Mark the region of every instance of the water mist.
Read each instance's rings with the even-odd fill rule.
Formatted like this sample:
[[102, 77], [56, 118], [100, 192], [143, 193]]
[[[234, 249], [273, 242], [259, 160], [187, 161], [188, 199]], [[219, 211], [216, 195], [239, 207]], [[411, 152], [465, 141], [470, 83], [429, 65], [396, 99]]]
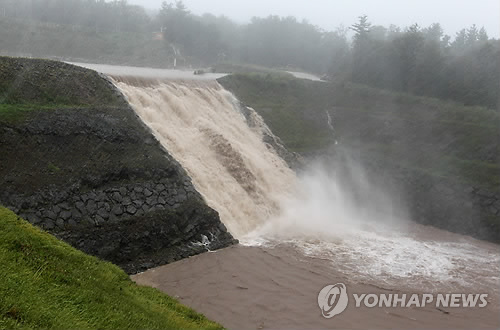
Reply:
[[297, 176], [271, 146], [263, 141], [264, 134], [272, 134], [260, 116], [249, 107], [243, 111], [235, 97], [214, 81], [162, 81], [147, 79], [115, 77], [115, 82], [139, 116], [152, 130], [156, 137], [174, 158], [178, 160], [191, 177], [194, 185], [210, 206], [219, 212], [221, 219], [231, 232], [242, 244], [252, 246], [268, 246], [285, 245], [301, 250], [305, 256], [323, 259], [334, 267], [340, 267], [353, 279], [379, 283], [396, 288], [402, 284], [418, 288], [424, 283], [430, 290], [434, 285], [442, 289], [445, 282], [453, 289], [461, 285], [468, 286], [472, 283], [490, 283], [498, 286], [500, 253], [485, 255], [475, 246], [461, 242], [446, 241], [446, 233], [410, 223], [403, 204], [382, 189], [382, 185], [364, 171], [361, 165], [338, 146], [337, 158], [311, 166]]

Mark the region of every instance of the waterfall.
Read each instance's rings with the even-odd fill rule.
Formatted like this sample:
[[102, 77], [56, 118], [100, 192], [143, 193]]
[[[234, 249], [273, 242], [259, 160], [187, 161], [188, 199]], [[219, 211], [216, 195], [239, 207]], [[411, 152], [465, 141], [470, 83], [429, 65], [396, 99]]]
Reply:
[[[270, 131], [256, 112], [249, 108], [245, 109], [252, 112], [248, 119], [239, 109], [239, 103], [234, 96], [215, 81], [166, 81], [136, 78], [114, 77], [116, 86], [120, 89], [141, 119], [150, 127], [159, 141], [184, 168], [191, 177], [196, 188], [203, 196], [207, 204], [219, 212], [221, 220], [235, 237], [241, 237], [264, 223], [268, 219], [279, 212], [279, 198], [287, 194], [296, 180], [295, 174], [277, 154], [271, 146], [263, 142], [263, 134], [270, 134]], [[251, 120], [251, 126], [246, 121]]]
[[[456, 236], [445, 238], [449, 234], [406, 221], [405, 213], [380, 187], [376, 179], [368, 175], [358, 163], [346, 155], [342, 162], [321, 164], [308, 168], [298, 178], [271, 144], [265, 143], [272, 134], [260, 116], [251, 108], [241, 106], [236, 98], [215, 81], [167, 81], [135, 77], [115, 77], [114, 82], [140, 117], [152, 130], [161, 143], [189, 174], [195, 186], [210, 206], [219, 212], [222, 221], [233, 235], [241, 240], [243, 245], [262, 246], [286, 245], [295, 247], [304, 254], [330, 263], [353, 279], [390, 288], [406, 287], [419, 288], [425, 285], [428, 290], [456, 290], [457, 286], [478, 288], [482, 285], [498, 288], [500, 281], [498, 274], [500, 255], [486, 244], [455, 242]], [[335, 127], [335, 118], [327, 112], [327, 122], [331, 129]]]

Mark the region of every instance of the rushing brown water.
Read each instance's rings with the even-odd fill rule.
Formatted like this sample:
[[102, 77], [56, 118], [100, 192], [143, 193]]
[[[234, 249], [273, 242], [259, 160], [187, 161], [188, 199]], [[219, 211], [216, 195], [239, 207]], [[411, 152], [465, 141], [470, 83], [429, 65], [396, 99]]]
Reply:
[[[328, 327], [328, 322], [321, 317], [314, 298], [323, 286], [341, 281], [356, 291], [427, 292], [487, 292], [491, 298], [489, 308], [479, 311], [469, 309], [442, 312], [438, 310], [405, 311], [365, 310], [368, 319], [356, 316], [354, 310], [344, 315], [339, 327], [452, 328], [477, 326], [498, 327], [498, 299], [500, 280], [500, 252], [498, 246], [398, 219], [401, 214], [391, 199], [365, 176], [361, 168], [351, 166], [351, 175], [368, 197], [362, 200], [354, 198], [348, 184], [325, 169], [315, 168], [297, 177], [262, 139], [262, 132], [268, 129], [257, 114], [246, 108], [260, 125], [250, 127], [236, 99], [215, 81], [171, 81], [114, 76], [115, 82], [142, 120], [151, 128], [158, 139], [188, 172], [197, 188], [209, 204], [220, 213], [221, 219], [243, 245], [226, 251], [211, 253], [146, 272], [133, 278], [140, 283], [152, 285], [180, 298], [185, 303], [231, 328], [281, 328]], [[285, 306], [290, 303], [290, 308], [275, 306], [281, 302]]]
[[151, 128], [158, 139], [189, 173], [197, 190], [203, 195], [209, 205], [218, 211], [222, 220], [233, 235], [240, 238], [263, 223], [278, 212], [278, 198], [288, 192], [295, 179], [295, 175], [281, 158], [262, 141], [262, 127], [250, 129], [243, 114], [238, 109], [237, 100], [215, 81], [192, 81], [176, 82], [156, 81], [148, 79], [115, 77], [116, 83], [142, 120]]

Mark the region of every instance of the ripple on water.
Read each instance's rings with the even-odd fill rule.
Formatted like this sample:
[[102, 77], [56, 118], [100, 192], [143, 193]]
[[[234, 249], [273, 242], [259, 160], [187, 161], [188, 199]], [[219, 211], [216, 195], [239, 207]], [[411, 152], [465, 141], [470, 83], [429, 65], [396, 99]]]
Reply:
[[[366, 231], [360, 230], [355, 232], [343, 233], [342, 237], [316, 238], [312, 237], [292, 238], [277, 237], [273, 235], [255, 237], [249, 236], [240, 240], [242, 245], [251, 246], [258, 246], [270, 248], [283, 244], [293, 246], [306, 256], [328, 260], [335, 269], [344, 273], [354, 280], [381, 285], [388, 288], [397, 288], [403, 285], [417, 290], [438, 291], [455, 291], [471, 289], [478, 290], [485, 289], [497, 291], [500, 285], [500, 254], [498, 249], [480, 246], [484, 243], [472, 239], [468, 242], [464, 242], [464, 238], [460, 236], [461, 243], [431, 240], [424, 240], [413, 237], [407, 233], [392, 231]], [[428, 228], [426, 230], [435, 231], [438, 229]]]

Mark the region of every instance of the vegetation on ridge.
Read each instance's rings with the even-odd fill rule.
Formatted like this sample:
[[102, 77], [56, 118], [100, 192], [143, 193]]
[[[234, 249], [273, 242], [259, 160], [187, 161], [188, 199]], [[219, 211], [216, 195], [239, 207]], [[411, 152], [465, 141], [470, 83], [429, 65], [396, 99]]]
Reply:
[[[336, 84], [289, 78], [272, 74], [251, 73], [229, 76], [219, 79], [220, 83], [234, 93], [243, 103], [256, 109], [263, 117], [272, 130], [292, 151], [310, 153], [326, 148], [339, 139], [342, 143], [358, 147], [391, 163], [424, 171], [430, 174], [463, 180], [497, 189], [500, 185], [500, 175], [498, 135], [500, 131], [500, 116], [497, 111], [479, 107], [468, 107], [452, 102], [377, 89], [355, 84]], [[327, 111], [332, 116], [335, 133], [327, 126]]]
[[[291, 17], [268, 16], [263, 18], [255, 17], [247, 24], [239, 24], [226, 17], [206, 13], [202, 15], [195, 14], [181, 1], [164, 1], [161, 8], [152, 12], [124, 0], [116, 1], [80, 0], [17, 0], [3, 2], [3, 16], [0, 20], [0, 37], [3, 53], [19, 56], [52, 57], [111, 64], [163, 67], [184, 67], [230, 63], [243, 63], [272, 68], [292, 68], [329, 76], [332, 80], [358, 83], [396, 91], [457, 101], [467, 105], [478, 105], [494, 108], [498, 107], [500, 77], [500, 67], [497, 60], [500, 55], [500, 41], [488, 35], [488, 31], [480, 26], [471, 25], [450, 36], [445, 33], [445, 28], [438, 21], [425, 27], [415, 24], [408, 26], [384, 26], [372, 24], [367, 16], [361, 16], [355, 24], [348, 28], [341, 26], [328, 32], [306, 21]], [[350, 37], [349, 30], [354, 31], [354, 38]]]

